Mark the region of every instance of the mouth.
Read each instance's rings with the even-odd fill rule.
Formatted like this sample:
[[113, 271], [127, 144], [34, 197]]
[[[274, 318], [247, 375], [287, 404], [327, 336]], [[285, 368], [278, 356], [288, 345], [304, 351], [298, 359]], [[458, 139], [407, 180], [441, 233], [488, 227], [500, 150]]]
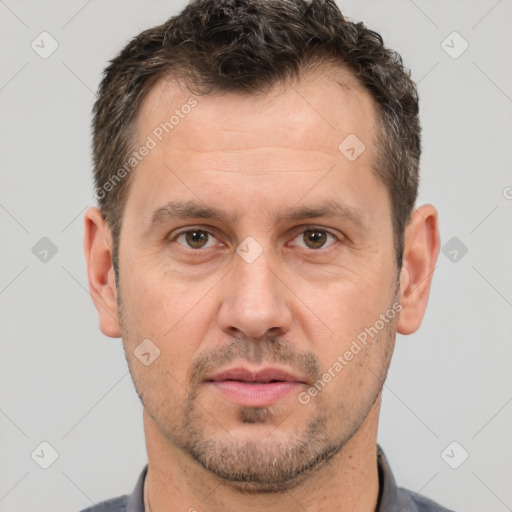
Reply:
[[241, 406], [250, 407], [264, 407], [272, 405], [303, 386], [307, 386], [307, 382], [302, 378], [281, 369], [268, 367], [256, 371], [252, 371], [242, 367], [237, 367], [220, 372], [206, 379], [205, 383], [212, 389], [219, 393], [229, 400]]

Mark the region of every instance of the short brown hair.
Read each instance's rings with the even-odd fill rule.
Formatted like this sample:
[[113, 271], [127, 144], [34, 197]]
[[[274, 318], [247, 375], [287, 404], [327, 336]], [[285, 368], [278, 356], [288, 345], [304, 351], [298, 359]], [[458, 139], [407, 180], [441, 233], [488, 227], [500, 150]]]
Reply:
[[300, 78], [307, 68], [323, 62], [333, 63], [350, 70], [357, 80], [370, 94], [378, 107], [377, 151], [372, 167], [377, 176], [386, 186], [390, 194], [397, 270], [402, 266], [404, 233], [416, 201], [419, 179], [419, 162], [421, 150], [418, 98], [415, 85], [399, 54], [385, 47], [379, 34], [366, 28], [364, 24], [352, 22], [344, 18], [334, 0], [193, 0], [180, 13], [160, 25], [144, 31], [130, 41], [105, 69], [93, 110], [93, 155], [95, 188], [100, 210], [112, 233], [114, 266], [117, 275], [117, 258], [123, 213], [131, 177], [121, 180], [113, 186], [106, 187], [132, 152], [135, 134], [135, 116], [147, 92], [158, 79], [165, 77], [186, 83], [190, 91], [197, 95], [229, 92], [253, 94], [266, 91], [276, 84], [291, 78]]

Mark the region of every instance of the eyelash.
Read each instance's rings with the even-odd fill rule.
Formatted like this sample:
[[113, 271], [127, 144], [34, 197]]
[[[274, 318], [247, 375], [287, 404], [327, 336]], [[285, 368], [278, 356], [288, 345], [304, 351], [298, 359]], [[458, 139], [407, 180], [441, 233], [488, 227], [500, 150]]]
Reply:
[[[334, 239], [334, 243], [326, 247], [321, 247], [317, 249], [301, 247], [300, 248], [304, 250], [308, 250], [312, 252], [318, 252], [322, 250], [327, 250], [334, 246], [338, 242], [340, 241], [340, 237], [330, 231], [326, 229], [315, 226], [304, 226], [302, 231], [301, 231], [292, 238], [294, 239], [308, 231], [317, 231], [325, 233], [330, 236]], [[214, 234], [207, 230], [199, 227], [185, 229], [177, 233], [176, 233], [171, 239], [169, 235], [167, 238], [168, 242], [172, 242], [178, 239], [179, 236], [196, 231], [200, 231], [206, 233], [211, 237], [216, 238]], [[193, 253], [200, 253], [210, 248], [210, 247], [196, 249], [180, 244], [185, 250], [191, 251]]]

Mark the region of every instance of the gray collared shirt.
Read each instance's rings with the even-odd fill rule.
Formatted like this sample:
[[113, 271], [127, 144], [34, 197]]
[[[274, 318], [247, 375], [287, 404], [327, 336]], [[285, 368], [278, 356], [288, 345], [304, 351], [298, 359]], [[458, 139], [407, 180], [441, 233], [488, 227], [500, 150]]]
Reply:
[[[427, 498], [406, 489], [397, 486], [388, 462], [381, 447], [377, 444], [377, 459], [380, 489], [379, 490], [379, 497], [376, 512], [454, 512], [443, 507]], [[145, 477], [149, 466], [147, 464], [142, 471], [139, 477], [134, 490], [131, 495], [126, 495], [115, 498], [99, 503], [92, 507], [85, 509], [79, 512], [145, 512], [143, 493]]]

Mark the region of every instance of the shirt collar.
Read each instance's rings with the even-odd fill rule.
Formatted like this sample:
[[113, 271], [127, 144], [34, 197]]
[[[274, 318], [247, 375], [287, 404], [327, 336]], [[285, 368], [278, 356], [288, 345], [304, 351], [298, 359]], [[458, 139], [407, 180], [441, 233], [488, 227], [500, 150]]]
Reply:
[[148, 468], [148, 464], [146, 464], [139, 477], [134, 490], [130, 496], [127, 505], [126, 512], [145, 512], [144, 501], [144, 483]]
[[398, 491], [395, 479], [390, 467], [387, 459], [381, 447], [377, 443], [377, 459], [379, 482], [379, 491], [378, 504], [375, 512], [387, 512], [396, 510], [398, 501]]

